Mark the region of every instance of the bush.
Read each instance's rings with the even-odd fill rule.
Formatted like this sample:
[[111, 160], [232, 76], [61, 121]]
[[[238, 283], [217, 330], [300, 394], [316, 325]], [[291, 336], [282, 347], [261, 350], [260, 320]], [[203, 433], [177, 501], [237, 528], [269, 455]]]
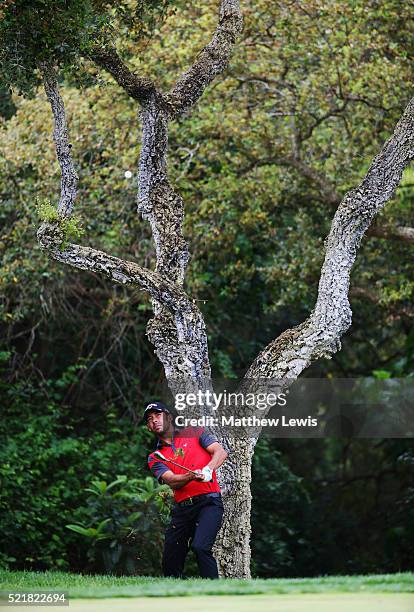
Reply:
[[119, 475], [115, 481], [108, 483], [102, 480], [94, 480], [89, 488], [84, 489], [91, 494], [86, 498], [86, 505], [78, 509], [73, 517], [84, 520], [77, 524], [65, 525], [68, 529], [83, 536], [85, 544], [88, 548], [89, 571], [105, 571], [114, 574], [138, 574], [145, 575], [157, 573], [161, 563], [161, 556], [163, 548], [163, 526], [168, 522], [172, 497], [170, 488], [165, 485], [160, 485], [150, 476], [143, 479], [129, 479], [124, 475]]
[[[64, 526], [83, 517], [92, 519], [89, 506], [85, 506], [85, 489], [93, 481], [112, 482], [120, 473], [126, 479], [122, 490], [136, 491], [131, 507], [137, 501], [140, 511], [146, 510], [140, 520], [139, 544], [143, 557], [159, 563], [152, 551], [154, 541], [159, 541], [162, 529], [161, 520], [156, 516], [159, 488], [151, 489], [150, 481], [139, 479], [148, 475], [146, 463], [148, 431], [135, 430], [130, 420], [117, 417], [114, 410], [105, 412], [95, 410], [81, 417], [64, 404], [63, 399], [66, 390], [76, 376], [76, 366], [69, 366], [58, 379], [44, 381], [41, 385], [32, 381], [0, 382], [0, 393], [2, 400], [2, 418], [0, 424], [0, 522], [3, 528], [0, 549], [0, 566], [12, 569], [26, 569], [39, 570], [54, 569], [82, 571], [90, 565], [90, 544], [86, 541], [80, 541], [79, 535]], [[122, 512], [127, 512], [128, 498], [119, 498]], [[145, 530], [154, 518], [149, 535], [146, 549]], [[155, 565], [150, 568], [151, 573], [159, 573], [161, 567]], [[0, 363], [4, 364], [8, 356], [2, 353], [4, 358]], [[121, 516], [115, 529], [120, 530]], [[97, 564], [96, 568], [104, 570], [104, 565]], [[144, 502], [145, 494], [151, 496]], [[116, 530], [115, 539], [120, 536]]]

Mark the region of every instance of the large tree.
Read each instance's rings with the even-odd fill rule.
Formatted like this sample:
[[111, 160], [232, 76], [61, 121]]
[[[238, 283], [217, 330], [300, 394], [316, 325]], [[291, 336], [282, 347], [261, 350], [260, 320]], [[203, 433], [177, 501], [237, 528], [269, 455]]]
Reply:
[[[24, 57], [27, 73], [18, 75], [21, 81], [33, 85], [38, 71], [41, 75], [55, 122], [54, 136], [57, 156], [61, 169], [61, 196], [55, 212], [44, 206], [45, 219], [38, 231], [39, 244], [57, 261], [104, 275], [116, 283], [135, 286], [148, 292], [151, 298], [154, 316], [148, 323], [147, 334], [171, 384], [182, 380], [204, 389], [211, 376], [206, 329], [202, 312], [187, 293], [184, 284], [189, 255], [183, 232], [184, 203], [168, 179], [167, 158], [168, 130], [171, 123], [194, 107], [209, 84], [226, 69], [242, 27], [242, 17], [238, 0], [221, 0], [218, 24], [210, 42], [200, 53], [192, 66], [181, 75], [169, 91], [161, 91], [153, 81], [134, 72], [113, 45], [112, 2], [85, 2], [81, 12], [77, 2], [63, 4], [59, 19], [41, 32], [42, 45], [38, 45], [38, 35], [25, 50]], [[156, 268], [152, 270], [102, 251], [68, 242], [68, 229], [76, 230], [74, 211], [78, 179], [73, 161], [64, 105], [59, 89], [59, 69], [73, 65], [75, 59], [86, 58], [111, 74], [120, 87], [140, 106], [142, 137], [139, 165], [138, 211], [150, 224], [156, 252]], [[395, 191], [403, 171], [413, 156], [414, 101], [410, 101], [394, 132], [374, 160], [362, 182], [345, 196], [336, 211], [328, 237], [316, 304], [308, 318], [298, 326], [287, 330], [263, 349], [246, 372], [246, 379], [277, 378], [286, 389], [313, 361], [323, 356], [330, 356], [340, 348], [340, 338], [351, 325], [351, 311], [348, 298], [350, 274], [361, 239], [376, 215]], [[218, 474], [225, 498], [226, 515], [216, 548], [221, 575], [226, 576], [250, 577], [250, 472], [255, 439], [231, 438], [221, 431], [222, 442], [232, 453]], [[337, 204], [338, 199], [326, 181], [305, 164], [301, 152], [304, 138], [295, 137], [293, 152], [283, 160], [318, 185], [329, 200]], [[5, 13], [10, 27], [30, 17], [45, 24], [47, 2], [32, 3], [40, 12], [27, 10], [27, 2], [6, 3]], [[117, 15], [117, 23], [132, 28], [124, 13]], [[12, 72], [14, 56], [10, 52], [4, 65]], [[81, 24], [82, 28], [69, 27], [62, 32], [62, 23]], [[162, 11], [167, 3], [152, 3]], [[12, 41], [4, 37], [9, 49], [13, 49]], [[69, 5], [74, 14], [68, 16], [65, 11]], [[60, 36], [60, 40], [53, 39], [53, 32]], [[79, 30], [83, 37], [79, 48]]]

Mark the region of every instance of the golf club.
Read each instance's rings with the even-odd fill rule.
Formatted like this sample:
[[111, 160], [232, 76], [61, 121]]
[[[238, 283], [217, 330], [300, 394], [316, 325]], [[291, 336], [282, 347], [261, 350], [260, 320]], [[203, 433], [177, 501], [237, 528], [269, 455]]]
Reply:
[[186, 467], [181, 465], [174, 461], [165, 457], [160, 451], [155, 451], [153, 454], [155, 457], [164, 461], [169, 462], [195, 475], [199, 475], [198, 473]]

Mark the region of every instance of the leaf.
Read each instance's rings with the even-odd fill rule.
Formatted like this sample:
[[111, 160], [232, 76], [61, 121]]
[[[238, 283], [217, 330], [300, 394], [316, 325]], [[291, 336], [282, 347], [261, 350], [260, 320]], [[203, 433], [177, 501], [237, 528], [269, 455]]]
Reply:
[[126, 476], [122, 476], [109, 484], [106, 488], [106, 491], [108, 491], [115, 486], [122, 483], [125, 483], [126, 479], [127, 479]]
[[65, 527], [75, 532], [85, 536], [88, 537], [95, 535], [95, 530], [92, 530], [92, 533], [90, 528], [85, 528], [79, 525], [73, 524], [66, 524]]
[[137, 520], [141, 517], [143, 513], [141, 512], [133, 512], [128, 516], [127, 521], [128, 523], [132, 523]]
[[111, 520], [112, 519], [108, 518], [106, 519], [105, 519], [99, 523], [97, 529], [97, 533], [101, 533], [104, 527], [107, 523], [111, 521]]
[[386, 370], [374, 370], [372, 373], [375, 378], [378, 379], [382, 380], [383, 379], [387, 379], [391, 378], [391, 372], [390, 372]]

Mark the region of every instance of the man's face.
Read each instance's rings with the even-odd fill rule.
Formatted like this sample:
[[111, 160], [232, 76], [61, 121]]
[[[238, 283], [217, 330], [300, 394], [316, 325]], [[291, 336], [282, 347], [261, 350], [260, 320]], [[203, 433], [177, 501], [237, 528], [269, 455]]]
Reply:
[[157, 435], [164, 435], [167, 431], [169, 427], [169, 421], [170, 423], [169, 415], [163, 412], [154, 411], [150, 411], [147, 417], [147, 427], [149, 430]]

